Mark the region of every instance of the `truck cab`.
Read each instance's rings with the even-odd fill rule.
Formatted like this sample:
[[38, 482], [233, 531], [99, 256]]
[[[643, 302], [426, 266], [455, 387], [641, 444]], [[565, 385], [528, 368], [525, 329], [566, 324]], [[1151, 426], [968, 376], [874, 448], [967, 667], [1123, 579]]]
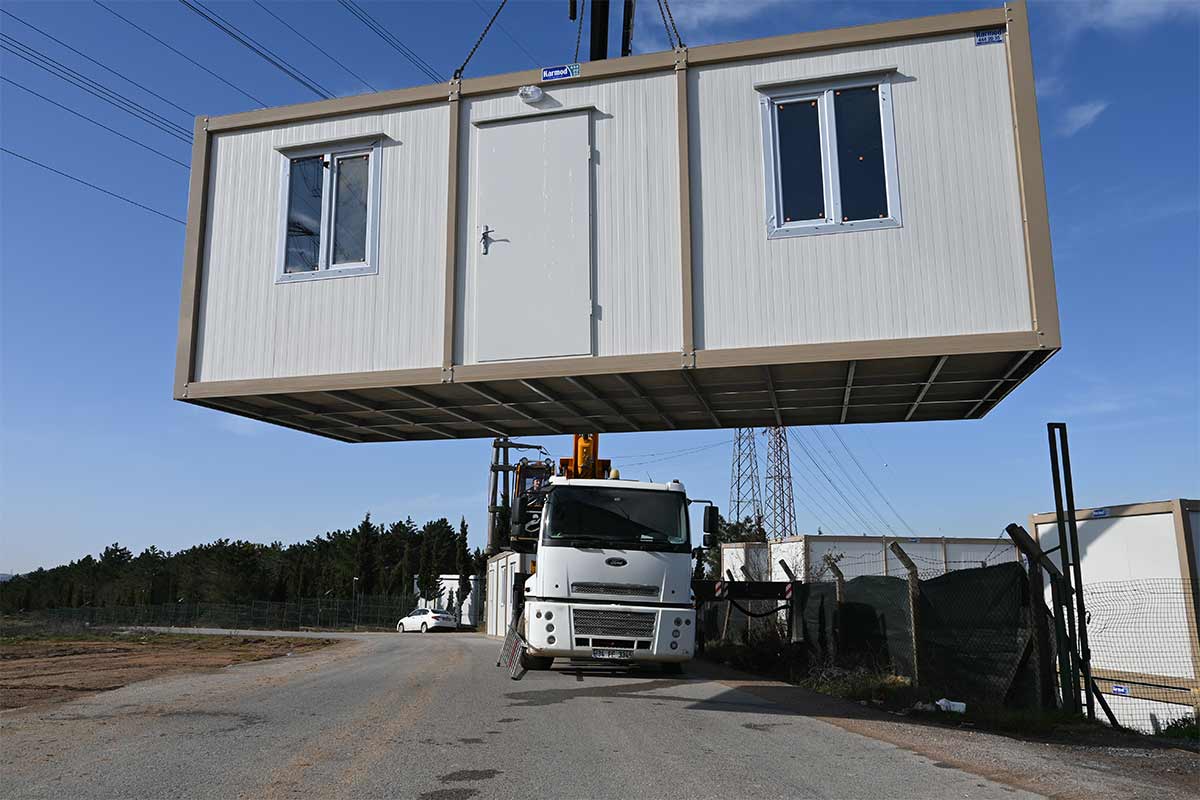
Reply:
[[[518, 499], [512, 526], [527, 541], [536, 537], [536, 568], [524, 587], [523, 635], [527, 643], [525, 666], [530, 669], [548, 669], [555, 657], [623, 663], [656, 662], [673, 672], [694, 655], [696, 621], [690, 590], [692, 549], [686, 488], [680, 482], [660, 483], [621, 480], [550, 477], [539, 496]], [[710, 504], [705, 515], [706, 529], [717, 512]]]

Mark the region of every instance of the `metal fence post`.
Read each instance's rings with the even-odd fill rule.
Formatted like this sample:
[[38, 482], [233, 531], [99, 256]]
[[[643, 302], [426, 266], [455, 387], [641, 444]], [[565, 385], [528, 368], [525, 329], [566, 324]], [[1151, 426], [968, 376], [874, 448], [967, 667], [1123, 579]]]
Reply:
[[919, 577], [917, 567], [898, 543], [894, 541], [889, 544], [889, 548], [901, 562], [908, 572], [908, 585], [913, 665], [912, 686], [919, 686], [919, 610], [918, 612], [920, 590]]
[[826, 564], [835, 577], [835, 608], [833, 616], [833, 629], [831, 639], [831, 660], [836, 661], [838, 646], [840, 642], [842, 615], [842, 607], [845, 601], [845, 577], [833, 558], [826, 558]]

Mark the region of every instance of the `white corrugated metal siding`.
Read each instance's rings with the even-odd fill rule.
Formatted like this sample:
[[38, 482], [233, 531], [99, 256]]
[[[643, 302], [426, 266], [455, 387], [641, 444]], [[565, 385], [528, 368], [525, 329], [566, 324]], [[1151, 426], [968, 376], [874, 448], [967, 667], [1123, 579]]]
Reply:
[[[195, 380], [208, 381], [309, 375], [441, 366], [448, 122], [446, 104], [219, 135], [214, 136]], [[379, 274], [275, 285], [279, 205], [280, 146], [331, 141], [378, 133], [389, 136], [382, 149]]]
[[[976, 46], [970, 32], [959, 35], [865, 48], [693, 68], [689, 73], [697, 344], [708, 349], [919, 337], [1030, 330], [1031, 320], [1005, 46]], [[903, 228], [766, 240], [763, 150], [757, 83], [809, 79], [897, 66], [892, 90]]]

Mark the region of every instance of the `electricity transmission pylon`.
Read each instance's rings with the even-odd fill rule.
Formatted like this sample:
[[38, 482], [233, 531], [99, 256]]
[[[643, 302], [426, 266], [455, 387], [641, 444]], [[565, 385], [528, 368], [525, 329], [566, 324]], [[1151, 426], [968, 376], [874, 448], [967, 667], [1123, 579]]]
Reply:
[[731, 474], [729, 512], [727, 519], [731, 522], [740, 522], [748, 518], [757, 523], [762, 519], [763, 510], [759, 477], [755, 428], [736, 428], [734, 436], [734, 445]]
[[797, 535], [790, 458], [786, 428], [779, 426], [763, 429], [767, 440], [767, 457], [765, 478], [766, 494], [764, 529], [769, 539], [779, 539]]

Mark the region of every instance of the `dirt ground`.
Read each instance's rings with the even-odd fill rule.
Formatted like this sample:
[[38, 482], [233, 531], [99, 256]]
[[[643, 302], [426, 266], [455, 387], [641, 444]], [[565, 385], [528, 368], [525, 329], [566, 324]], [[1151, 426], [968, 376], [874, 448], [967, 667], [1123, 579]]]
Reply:
[[129, 633], [83, 639], [52, 639], [0, 638], [0, 710], [39, 704], [61, 702], [155, 677], [183, 672], [212, 670], [238, 663], [288, 656], [336, 644], [334, 640], [311, 638], [194, 635], [151, 633]]

